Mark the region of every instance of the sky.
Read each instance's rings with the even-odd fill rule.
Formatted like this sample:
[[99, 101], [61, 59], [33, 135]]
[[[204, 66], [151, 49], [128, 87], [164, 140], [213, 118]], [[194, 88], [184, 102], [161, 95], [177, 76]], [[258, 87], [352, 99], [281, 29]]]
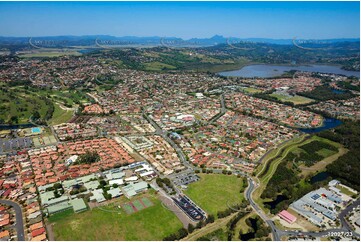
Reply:
[[227, 37], [289, 39], [294, 37], [308, 39], [353, 38], [360, 38], [360, 2], [354, 2], [0, 2], [0, 36], [33, 37], [39, 36], [80, 35], [146, 36], [179, 37], [186, 39], [195, 37], [200, 38], [206, 38], [217, 34]]

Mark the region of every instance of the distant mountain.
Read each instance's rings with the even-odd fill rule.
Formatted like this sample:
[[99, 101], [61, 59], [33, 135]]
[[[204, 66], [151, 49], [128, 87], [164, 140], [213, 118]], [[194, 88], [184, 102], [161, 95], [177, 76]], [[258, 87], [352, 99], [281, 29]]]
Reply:
[[354, 42], [359, 42], [360, 38], [328, 39], [281, 39], [259, 38], [243, 38], [231, 37], [227, 38], [220, 35], [216, 35], [210, 38], [192, 38], [187, 40], [175, 37], [164, 37], [154, 36], [148, 37], [126, 36], [119, 37], [108, 35], [93, 35], [77, 36], [65, 35], [63, 36], [55, 36], [25, 37], [0, 37], [0, 45], [28, 45], [30, 41], [35, 46], [43, 47], [42, 46], [68, 47], [75, 46], [89, 46], [89, 47], [98, 45], [102, 46], [107, 45], [132, 46], [156, 46], [161, 45], [179, 47], [201, 47], [212, 46], [220, 44], [232, 43], [232, 44], [252, 42], [253, 43], [263, 43], [285, 45], [292, 45], [294, 41], [298, 43], [310, 44], [311, 43], [323, 43]]

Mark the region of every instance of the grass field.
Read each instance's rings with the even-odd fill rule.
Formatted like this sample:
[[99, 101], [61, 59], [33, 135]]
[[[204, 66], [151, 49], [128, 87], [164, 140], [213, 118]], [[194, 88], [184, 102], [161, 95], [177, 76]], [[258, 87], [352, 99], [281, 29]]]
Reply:
[[324, 157], [327, 157], [332, 155], [338, 152], [330, 150], [325, 148], [324, 148], [316, 152], [318, 154]]
[[[97, 208], [81, 213], [75, 214], [71, 211], [66, 211], [50, 217], [49, 222], [53, 224], [53, 231], [56, 240], [113, 240], [117, 241], [122, 240], [160, 240], [181, 228], [182, 224], [173, 213], [162, 206], [159, 200], [146, 194], [141, 196], [149, 196], [149, 200], [155, 205], [131, 214], [126, 214], [123, 209], [119, 209], [119, 212], [109, 212], [101, 210]], [[103, 206], [105, 208], [114, 209], [114, 207]], [[138, 195], [135, 199], [139, 199]]]
[[337, 185], [336, 188], [340, 189], [341, 192], [349, 196], [351, 196], [355, 195], [355, 193], [343, 186], [339, 185]]
[[243, 194], [239, 192], [242, 186], [242, 179], [237, 177], [233, 175], [213, 174], [199, 174], [201, 180], [197, 182], [190, 184], [185, 192], [193, 201], [208, 213], [216, 216], [218, 211], [222, 211], [228, 209], [227, 203], [228, 201], [230, 205], [242, 202], [243, 198]]
[[[18, 118], [18, 123], [27, 123], [32, 114], [37, 110], [40, 114], [41, 118], [44, 118], [46, 114], [50, 111], [51, 105], [54, 105], [54, 111], [50, 120], [48, 120], [51, 125], [62, 123], [68, 121], [72, 116], [75, 111], [70, 109], [74, 108], [81, 103], [85, 103], [91, 101], [84, 92], [71, 90], [60, 90], [38, 89], [33, 87], [17, 86], [10, 87], [4, 83], [0, 85], [0, 119], [7, 123], [13, 115]], [[59, 107], [63, 105], [63, 108]]]
[[255, 88], [249, 87], [242, 89], [247, 93], [254, 94], [255, 93], [259, 93], [263, 91], [260, 90]]
[[296, 105], [302, 104], [306, 104], [315, 101], [312, 99], [301, 96], [296, 95], [291, 97], [285, 96], [286, 95], [276, 94], [271, 94], [269, 95], [275, 97], [279, 100], [285, 102], [292, 102]]
[[151, 71], [160, 71], [166, 69], [176, 69], [176, 67], [171, 65], [159, 62], [152, 62], [148, 63], [145, 63], [145, 69]]
[[73, 111], [69, 110], [65, 110], [59, 107], [59, 105], [55, 104], [54, 105], [54, 111], [53, 116], [50, 121], [51, 126], [52, 125], [56, 125], [59, 124], [64, 123], [70, 120], [73, 115]]
[[4, 122], [8, 122], [11, 117], [18, 117], [18, 123], [27, 123], [32, 114], [36, 111], [40, 112], [41, 117], [44, 117], [50, 107], [46, 104], [45, 100], [38, 96], [33, 94], [24, 88], [20, 89], [16, 89], [10, 88], [4, 84], [0, 84], [0, 101], [0, 117]]

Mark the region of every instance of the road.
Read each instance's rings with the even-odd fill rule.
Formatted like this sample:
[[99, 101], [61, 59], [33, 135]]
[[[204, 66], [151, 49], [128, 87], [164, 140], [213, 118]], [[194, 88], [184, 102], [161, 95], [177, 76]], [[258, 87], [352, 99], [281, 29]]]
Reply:
[[16, 203], [12, 201], [8, 200], [0, 200], [0, 204], [4, 204], [12, 206], [14, 208], [16, 215], [16, 220], [15, 229], [16, 227], [18, 241], [25, 241], [24, 230], [24, 225], [23, 221], [22, 210], [20, 206]]
[[220, 112], [213, 117], [209, 120], [209, 123], [213, 123], [214, 122], [224, 115], [226, 111], [226, 109], [224, 99], [224, 95], [223, 93], [220, 97], [221, 104], [221, 108]]
[[352, 231], [353, 236], [360, 238], [360, 235], [353, 230], [349, 225], [345, 219], [345, 216], [356, 207], [360, 204], [360, 199], [358, 199], [351, 204], [351, 205], [346, 208], [339, 214], [339, 218], [341, 222], [341, 228], [330, 229], [318, 232], [311, 232], [313, 231], [308, 232], [288, 231], [281, 230], [277, 228], [272, 220], [267, 217], [264, 213], [253, 200], [252, 195], [254, 191], [257, 186], [252, 178], [249, 178], [249, 185], [246, 191], [246, 198], [250, 203], [252, 207], [256, 212], [270, 227], [272, 231], [273, 240], [279, 241], [282, 236], [297, 236], [301, 234], [305, 236], [319, 237], [328, 236], [333, 232], [348, 232]]
[[[324, 236], [328, 236], [332, 232], [347, 232], [352, 231], [354, 236], [360, 237], [361, 236], [352, 230], [344, 217], [355, 207], [360, 203], [359, 199], [349, 206], [339, 214], [339, 218], [341, 222], [342, 227], [338, 229], [331, 229], [323, 231], [317, 232], [309, 232], [287, 231], [281, 230], [277, 228], [275, 224], [258, 206], [254, 201], [252, 197], [253, 192], [258, 185], [252, 178], [249, 178], [249, 185], [246, 191], [246, 198], [249, 202], [251, 206], [255, 211], [268, 225], [271, 228], [273, 240], [280, 241], [281, 236], [297, 236], [301, 234], [305, 236], [320, 237]], [[190, 165], [182, 151], [179, 147], [173, 140], [168, 137], [168, 131], [164, 131], [156, 122], [143, 112], [143, 115], [150, 124], [156, 129], [155, 133], [161, 136], [174, 148], [183, 164], [189, 169], [193, 171], [193, 167]], [[225, 113], [224, 98], [222, 94], [221, 99], [221, 112], [211, 120], [215, 121]], [[306, 136], [302, 141], [303, 142], [310, 137]], [[282, 145], [288, 141], [286, 141], [281, 144]], [[265, 157], [263, 155], [262, 159]]]
[[191, 169], [193, 169], [180, 147], [168, 136], [168, 131], [163, 131], [165, 130], [161, 129], [159, 125], [145, 113], [143, 111], [143, 115], [148, 122], [154, 127], [156, 131], [155, 133], [163, 137], [164, 141], [165, 140], [173, 147], [182, 163], [188, 168]]
[[249, 178], [249, 185], [246, 191], [246, 198], [249, 202], [252, 207], [256, 212], [268, 225], [272, 230], [272, 234], [273, 240], [278, 241], [280, 241], [280, 237], [277, 229], [273, 221], [268, 218], [263, 212], [263, 210], [259, 208], [257, 204], [253, 201], [252, 195], [255, 189], [254, 190], [255, 187], [254, 182], [252, 178]]

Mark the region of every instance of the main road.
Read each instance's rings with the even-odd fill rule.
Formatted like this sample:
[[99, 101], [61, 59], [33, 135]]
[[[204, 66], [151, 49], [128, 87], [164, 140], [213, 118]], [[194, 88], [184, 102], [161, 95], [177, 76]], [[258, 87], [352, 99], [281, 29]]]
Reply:
[[246, 198], [249, 202], [252, 207], [256, 212], [268, 225], [272, 230], [272, 232], [273, 240], [278, 241], [280, 241], [278, 230], [273, 221], [268, 218], [263, 212], [263, 210], [258, 207], [258, 206], [254, 201], [252, 197], [253, 192], [255, 187], [254, 182], [252, 178], [249, 178], [248, 180], [249, 185], [246, 191]]
[[15, 226], [17, 233], [17, 240], [20, 241], [25, 241], [24, 230], [24, 226], [22, 212], [20, 205], [12, 201], [8, 200], [0, 200], [0, 204], [3, 204], [8, 205], [13, 207], [15, 211], [16, 222]]
[[143, 115], [148, 122], [154, 127], [156, 131], [155, 133], [161, 136], [173, 147], [181, 161], [188, 169], [193, 169], [180, 147], [168, 136], [168, 132], [163, 130], [158, 124], [143, 111]]

